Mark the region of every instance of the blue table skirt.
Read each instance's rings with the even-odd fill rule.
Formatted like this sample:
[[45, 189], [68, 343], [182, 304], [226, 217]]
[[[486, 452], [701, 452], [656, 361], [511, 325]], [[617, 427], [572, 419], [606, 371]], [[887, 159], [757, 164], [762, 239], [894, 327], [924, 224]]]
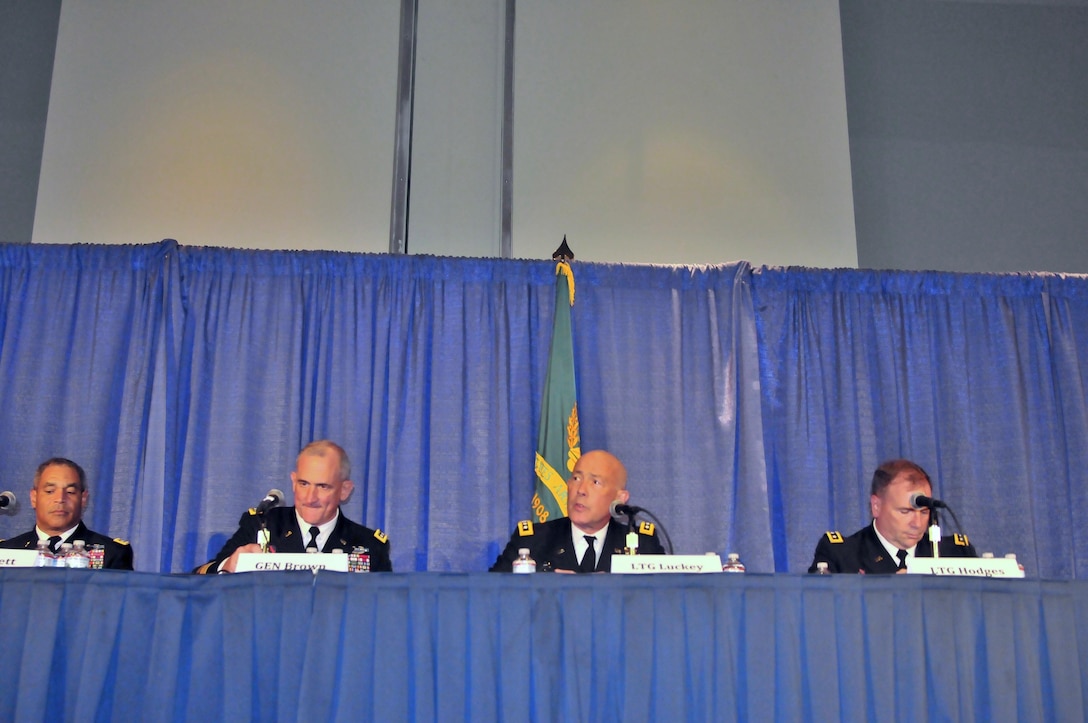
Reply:
[[897, 721], [1086, 720], [1088, 699], [1088, 583], [924, 577], [741, 575], [579, 576], [562, 575], [261, 573], [199, 577], [101, 571], [12, 569], [0, 571], [0, 720], [183, 720], [209, 723], [222, 720], [343, 721], [374, 720], [634, 721], [647, 720], [818, 720]]

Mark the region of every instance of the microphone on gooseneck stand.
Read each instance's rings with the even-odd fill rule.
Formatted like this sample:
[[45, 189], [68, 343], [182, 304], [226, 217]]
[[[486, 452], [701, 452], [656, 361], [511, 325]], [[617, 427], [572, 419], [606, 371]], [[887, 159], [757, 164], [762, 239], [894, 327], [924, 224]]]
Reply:
[[10, 491], [5, 491], [0, 494], [0, 509], [11, 507], [13, 508], [16, 503], [16, 496]]
[[920, 492], [916, 491], [909, 495], [909, 505], [916, 510], [929, 509], [931, 514], [931, 522], [929, 530], [929, 538], [931, 542], [933, 558], [940, 558], [939, 545], [941, 538], [941, 533], [938, 516], [938, 509], [946, 509], [952, 516], [958, 530], [962, 531], [962, 526], [959, 522], [954, 510], [941, 500], [925, 495]]
[[916, 491], [910, 494], [909, 501], [912, 508], [918, 510], [925, 508], [934, 509], [938, 508], [947, 509], [947, 505], [942, 501], [925, 495]]
[[273, 488], [266, 495], [255, 509], [258, 515], [262, 515], [268, 510], [280, 506], [283, 502], [284, 498], [284, 494], [281, 490]]
[[640, 512], [644, 512], [643, 508], [635, 506], [624, 504], [614, 500], [610, 505], [610, 513], [613, 517], [622, 516], [626, 516], [630, 517]]
[[284, 494], [281, 490], [273, 488], [267, 494], [258, 505], [255, 510], [260, 526], [260, 531], [258, 537], [258, 542], [261, 546], [263, 552], [269, 552], [270, 534], [268, 530], [264, 514], [267, 511], [281, 505], [284, 499]]
[[635, 515], [643, 513], [654, 521], [660, 529], [666, 548], [666, 553], [672, 555], [671, 541], [665, 528], [657, 517], [647, 509], [622, 503], [614, 500], [610, 505], [610, 515], [619, 522], [624, 517], [628, 528], [627, 539], [628, 554], [637, 554], [637, 542], [638, 536], [635, 530]]

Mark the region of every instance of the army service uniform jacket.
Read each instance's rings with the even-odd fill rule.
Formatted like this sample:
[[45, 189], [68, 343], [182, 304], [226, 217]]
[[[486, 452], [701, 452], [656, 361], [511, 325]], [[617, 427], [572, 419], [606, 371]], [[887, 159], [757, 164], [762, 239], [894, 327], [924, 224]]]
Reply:
[[[392, 571], [388, 538], [384, 533], [351, 521], [339, 512], [336, 524], [322, 551], [331, 552], [335, 549], [341, 549], [346, 555], [356, 547], [366, 548], [370, 556], [370, 571]], [[262, 514], [269, 534], [269, 546], [277, 552], [288, 553], [303, 553], [309, 536], [300, 530], [294, 506], [273, 508]], [[213, 559], [192, 571], [197, 574], [213, 574], [218, 573], [219, 565], [240, 547], [257, 542], [261, 518], [253, 508], [241, 516], [238, 529]]]
[[[827, 561], [829, 572], [837, 573], [895, 574], [898, 569], [898, 560], [890, 555], [880, 541], [872, 524], [845, 538], [839, 532], [829, 531], [819, 540], [809, 572], [816, 572], [818, 562]], [[939, 544], [940, 557], [978, 557], [966, 535], [957, 534], [950, 536], [943, 536]], [[926, 535], [917, 545], [915, 552], [916, 557], [932, 557], [932, 544]]]
[[[81, 521], [72, 534], [64, 542], [84, 541], [88, 550], [93, 545], [102, 545], [104, 549], [103, 568], [108, 569], [133, 570], [133, 551], [128, 541], [111, 538], [92, 531]], [[7, 549], [36, 549], [39, 537], [35, 529], [8, 540], [0, 540], [0, 548]]]
[[[579, 562], [573, 549], [572, 524], [568, 516], [540, 523], [525, 521], [519, 523], [505, 549], [488, 571], [495, 572], [511, 572], [513, 561], [517, 559], [519, 548], [529, 548], [529, 554], [536, 562], [538, 571], [568, 570], [578, 572]], [[598, 556], [596, 572], [609, 572], [611, 567], [611, 556], [623, 554], [626, 543], [627, 525], [612, 519], [609, 523], [602, 551]], [[639, 537], [638, 554], [664, 554], [664, 549], [656, 534], [655, 526], [648, 522], [641, 522], [636, 528]]]

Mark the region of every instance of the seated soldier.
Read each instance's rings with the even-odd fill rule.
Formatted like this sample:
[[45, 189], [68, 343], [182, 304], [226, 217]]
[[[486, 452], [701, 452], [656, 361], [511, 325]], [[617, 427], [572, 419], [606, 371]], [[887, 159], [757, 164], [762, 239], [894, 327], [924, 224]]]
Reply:
[[[540, 523], [525, 521], [519, 523], [505, 549], [489, 570], [493, 572], [510, 572], [521, 548], [527, 548], [541, 571], [568, 572], [610, 572], [612, 554], [622, 554], [626, 545], [627, 526], [611, 518], [611, 504], [615, 501], [625, 504], [630, 497], [626, 487], [626, 471], [622, 463], [612, 454], [599, 450], [583, 453], [575, 464], [568, 485], [568, 516]], [[639, 539], [638, 550], [639, 554], [663, 554], [664, 550], [651, 523], [643, 522], [638, 529]]]
[[[873, 522], [845, 539], [838, 531], [829, 531], [819, 540], [809, 572], [816, 572], [820, 562], [826, 562], [830, 573], [892, 574], [906, 571], [906, 561], [915, 557], [933, 557], [932, 544], [927, 535], [930, 522], [929, 508], [915, 509], [909, 499], [914, 491], [931, 497], [932, 487], [929, 477], [920, 466], [907, 460], [892, 460], [879, 465], [872, 478], [870, 503]], [[939, 548], [939, 557], [978, 557], [965, 534], [941, 537]]]
[[88, 529], [82, 520], [82, 513], [89, 501], [85, 472], [80, 465], [66, 458], [56, 457], [45, 461], [37, 468], [30, 493], [30, 502], [35, 511], [36, 523], [35, 529], [13, 538], [0, 541], [0, 549], [36, 549], [39, 540], [48, 540], [50, 549], [56, 554], [62, 544], [82, 540], [88, 550], [97, 544], [103, 547], [103, 568], [133, 570], [133, 550], [127, 541], [108, 537]]

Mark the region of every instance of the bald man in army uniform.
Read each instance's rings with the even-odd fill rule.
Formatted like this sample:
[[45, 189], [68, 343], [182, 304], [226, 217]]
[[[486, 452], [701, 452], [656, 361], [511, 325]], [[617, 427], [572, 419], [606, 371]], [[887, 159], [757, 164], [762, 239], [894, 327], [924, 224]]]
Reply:
[[[575, 464], [568, 485], [568, 516], [540, 523], [525, 520], [519, 523], [505, 549], [489, 570], [493, 572], [510, 572], [521, 548], [527, 548], [539, 571], [570, 572], [610, 572], [612, 555], [623, 554], [626, 543], [627, 526], [613, 519], [610, 508], [613, 501], [626, 503], [630, 496], [626, 488], [627, 473], [621, 462], [613, 455], [604, 450], [583, 453]], [[651, 523], [642, 521], [637, 529], [639, 554], [663, 554], [664, 550]]]
[[[881, 464], [874, 473], [871, 485], [871, 505], [872, 523], [846, 538], [836, 531], [829, 531], [819, 540], [809, 572], [817, 572], [819, 562], [826, 562], [830, 573], [894, 574], [905, 571], [907, 561], [915, 557], [933, 557], [932, 544], [927, 534], [930, 523], [929, 508], [916, 509], [910, 505], [910, 496], [914, 491], [931, 497], [932, 487], [928, 474], [918, 465], [907, 460], [892, 460]], [[978, 557], [966, 535], [943, 536], [939, 544], [940, 557]]]

